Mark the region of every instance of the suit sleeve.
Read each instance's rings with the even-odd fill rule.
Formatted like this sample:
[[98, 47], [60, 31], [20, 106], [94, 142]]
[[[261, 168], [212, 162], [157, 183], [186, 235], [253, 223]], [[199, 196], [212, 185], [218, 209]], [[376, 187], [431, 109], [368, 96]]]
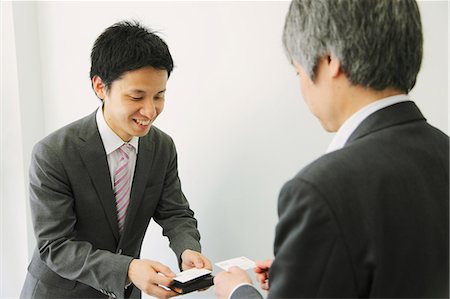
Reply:
[[197, 226], [197, 221], [194, 217], [194, 212], [190, 209], [189, 204], [182, 191], [180, 180], [178, 174], [176, 146], [171, 141], [171, 149], [170, 160], [166, 174], [164, 184], [162, 195], [154, 215], [154, 220], [163, 228], [163, 234], [169, 238], [170, 246], [177, 256], [179, 264], [181, 265], [181, 255], [185, 249], [190, 249], [201, 253], [201, 247], [199, 242], [200, 236]]
[[338, 225], [330, 208], [327, 204], [325, 196], [313, 185], [299, 178], [287, 182], [281, 191], [278, 205], [279, 221], [277, 225], [274, 249], [275, 258], [269, 273], [269, 279], [270, 289], [268, 298], [300, 298], [331, 297], [352, 298], [357, 297], [355, 289], [355, 280], [349, 256]]
[[239, 287], [231, 294], [230, 299], [261, 299], [263, 298], [259, 292], [251, 285], [243, 285]]
[[97, 250], [88, 242], [76, 240], [75, 226], [77, 218], [74, 208], [75, 202], [67, 175], [58, 153], [45, 143], [39, 143], [34, 147], [30, 169], [30, 202], [32, 218], [38, 248], [41, 260], [53, 271], [62, 277], [69, 280], [82, 282], [110, 296], [123, 297], [127, 276], [128, 266], [131, 261], [131, 257], [120, 255], [104, 250]]

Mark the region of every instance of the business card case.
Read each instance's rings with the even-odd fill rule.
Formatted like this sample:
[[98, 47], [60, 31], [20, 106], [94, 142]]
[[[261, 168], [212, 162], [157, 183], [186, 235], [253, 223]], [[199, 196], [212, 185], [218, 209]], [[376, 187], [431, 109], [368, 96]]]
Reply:
[[208, 288], [214, 284], [213, 280], [214, 276], [210, 274], [206, 274], [206, 275], [201, 276], [189, 281], [182, 283], [178, 281], [174, 280], [170, 288], [174, 291], [179, 294], [186, 294], [195, 291]]

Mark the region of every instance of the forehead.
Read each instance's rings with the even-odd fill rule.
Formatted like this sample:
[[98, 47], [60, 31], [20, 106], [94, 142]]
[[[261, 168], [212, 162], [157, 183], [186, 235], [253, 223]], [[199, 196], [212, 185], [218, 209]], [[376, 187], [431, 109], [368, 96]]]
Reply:
[[158, 92], [165, 89], [168, 78], [168, 74], [166, 70], [156, 69], [152, 67], [145, 67], [142, 68], [126, 72], [118, 79], [113, 82], [112, 87], [116, 86], [122, 90], [128, 91], [132, 90], [144, 92]]

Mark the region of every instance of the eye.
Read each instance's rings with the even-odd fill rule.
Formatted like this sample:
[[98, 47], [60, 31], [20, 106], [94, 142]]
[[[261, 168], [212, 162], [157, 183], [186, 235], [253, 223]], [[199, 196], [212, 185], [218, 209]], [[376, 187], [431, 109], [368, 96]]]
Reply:
[[143, 99], [143, 97], [135, 96], [130, 96], [131, 99], [137, 101]]

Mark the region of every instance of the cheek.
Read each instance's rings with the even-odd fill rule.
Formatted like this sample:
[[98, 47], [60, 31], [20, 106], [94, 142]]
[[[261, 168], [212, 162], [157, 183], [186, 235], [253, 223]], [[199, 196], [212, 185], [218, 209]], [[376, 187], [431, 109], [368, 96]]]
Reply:
[[130, 101], [131, 102], [125, 102], [120, 108], [121, 111], [120, 112], [123, 116], [124, 117], [130, 117], [134, 116], [140, 112], [141, 106], [140, 106], [135, 103]]
[[317, 98], [317, 94], [314, 93], [315, 90], [307, 83], [303, 82], [301, 85], [301, 93], [304, 101], [310, 111], [314, 116], [319, 117], [321, 113], [320, 112], [320, 102], [319, 104], [320, 99]]
[[163, 100], [162, 102], [158, 103], [157, 102], [156, 109], [157, 115], [158, 115], [163, 111], [165, 103]]
[[300, 93], [304, 102], [309, 106], [310, 104], [310, 96], [309, 89], [308, 85], [303, 81], [305, 80], [300, 79]]

